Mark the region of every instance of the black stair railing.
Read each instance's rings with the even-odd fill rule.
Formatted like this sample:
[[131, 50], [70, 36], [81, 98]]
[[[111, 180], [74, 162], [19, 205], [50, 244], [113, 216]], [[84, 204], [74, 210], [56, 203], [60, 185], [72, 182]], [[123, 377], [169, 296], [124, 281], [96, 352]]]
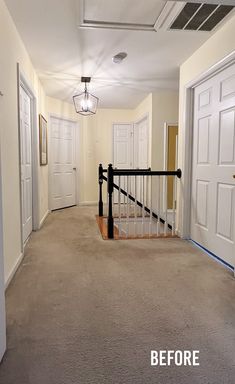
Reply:
[[[166, 224], [172, 230], [172, 225], [168, 224], [165, 219], [162, 218], [148, 207], [143, 203], [137, 200], [136, 196], [133, 195], [122, 188], [114, 182], [114, 177], [117, 176], [167, 176], [175, 176], [180, 179], [182, 175], [180, 168], [175, 171], [152, 171], [151, 168], [145, 169], [119, 169], [113, 168], [112, 164], [109, 164], [108, 169], [103, 168], [102, 164], [100, 164], [98, 172], [99, 192], [99, 216], [102, 217], [103, 215], [103, 181], [107, 182], [108, 203], [107, 224], [107, 234], [109, 239], [114, 239], [114, 228], [113, 205], [113, 196], [114, 188], [120, 192], [124, 196], [125, 196], [146, 212], [163, 224]], [[103, 174], [107, 172], [107, 177]]]

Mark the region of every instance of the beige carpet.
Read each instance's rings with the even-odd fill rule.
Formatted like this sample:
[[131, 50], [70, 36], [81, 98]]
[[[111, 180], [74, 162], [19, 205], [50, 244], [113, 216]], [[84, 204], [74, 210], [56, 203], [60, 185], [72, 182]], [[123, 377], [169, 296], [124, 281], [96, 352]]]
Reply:
[[[26, 255], [22, 264], [7, 292], [7, 326], [8, 350], [0, 368], [0, 384], [6, 384], [207, 384], [231, 384], [235, 382], [235, 282], [232, 272], [218, 264], [192, 245], [179, 239], [105, 241], [101, 239], [94, 216], [95, 209], [83, 207], [59, 211], [50, 215], [41, 231], [33, 234], [26, 250]], [[200, 349], [200, 367], [150, 367], [150, 349]]]

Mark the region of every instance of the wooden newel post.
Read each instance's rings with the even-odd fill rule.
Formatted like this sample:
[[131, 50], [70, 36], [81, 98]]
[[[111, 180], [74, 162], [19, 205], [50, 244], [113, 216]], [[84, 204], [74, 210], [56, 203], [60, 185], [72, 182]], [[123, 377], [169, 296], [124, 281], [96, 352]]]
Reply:
[[108, 237], [109, 239], [113, 239], [114, 237], [114, 224], [112, 208], [112, 203], [113, 185], [113, 169], [112, 164], [109, 164], [108, 169], [108, 210], [107, 226], [108, 228]]
[[103, 199], [102, 194], [103, 178], [103, 169], [102, 164], [99, 164], [98, 176], [99, 184], [99, 217], [102, 217], [103, 215]]

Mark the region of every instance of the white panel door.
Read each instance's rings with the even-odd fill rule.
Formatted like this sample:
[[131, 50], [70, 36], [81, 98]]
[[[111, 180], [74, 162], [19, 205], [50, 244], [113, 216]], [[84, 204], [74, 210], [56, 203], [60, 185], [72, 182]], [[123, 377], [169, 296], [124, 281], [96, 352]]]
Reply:
[[32, 232], [32, 152], [31, 129], [31, 107], [30, 98], [23, 88], [20, 86], [20, 135], [21, 157], [21, 194], [22, 216], [23, 238], [24, 243]]
[[133, 168], [133, 125], [131, 124], [114, 124], [113, 126], [114, 142], [114, 162], [113, 166], [116, 168], [123, 169], [128, 169]]
[[75, 149], [75, 123], [65, 120], [57, 118], [51, 118], [50, 133], [50, 204], [52, 210], [59, 209], [75, 205], [76, 203], [76, 172]]
[[231, 265], [235, 266], [235, 178], [232, 176], [235, 175], [235, 65], [233, 65], [202, 84], [195, 89], [194, 116], [193, 149], [192, 192], [191, 231], [191, 235], [192, 239]]

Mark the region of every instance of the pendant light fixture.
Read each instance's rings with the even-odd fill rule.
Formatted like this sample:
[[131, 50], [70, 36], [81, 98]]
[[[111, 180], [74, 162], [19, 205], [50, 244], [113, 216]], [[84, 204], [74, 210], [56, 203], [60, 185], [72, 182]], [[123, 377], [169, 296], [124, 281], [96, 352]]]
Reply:
[[81, 77], [81, 83], [85, 83], [85, 87], [84, 92], [81, 93], [77, 95], [73, 96], [73, 100], [76, 112], [84, 116], [91, 115], [95, 114], [97, 109], [99, 99], [88, 91], [87, 88], [87, 83], [90, 83], [91, 78], [89, 77]]

